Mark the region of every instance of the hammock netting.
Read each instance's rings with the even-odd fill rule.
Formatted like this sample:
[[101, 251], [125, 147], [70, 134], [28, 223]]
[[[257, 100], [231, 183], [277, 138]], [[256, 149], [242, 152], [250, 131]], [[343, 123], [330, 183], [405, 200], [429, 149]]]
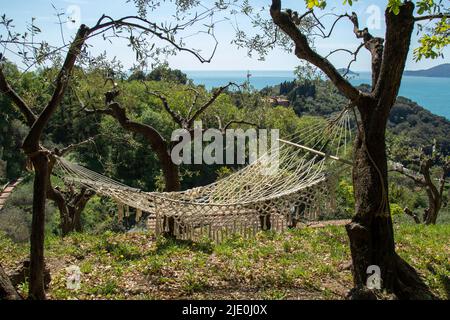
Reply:
[[343, 112], [326, 120], [313, 118], [305, 128], [279, 140], [278, 148], [273, 148], [253, 162], [242, 169], [212, 184], [179, 192], [147, 192], [128, 186], [62, 158], [58, 158], [57, 167], [65, 183], [78, 187], [83, 187], [94, 191], [99, 195], [113, 198], [117, 203], [119, 220], [130, 213], [130, 208], [134, 208], [137, 221], [144, 211], [148, 213], [148, 219], [153, 222], [156, 236], [171, 230], [178, 239], [200, 240], [206, 237], [213, 240], [218, 241], [237, 233], [245, 237], [251, 236], [262, 230], [282, 231], [300, 221], [319, 220], [323, 215], [331, 216], [336, 210], [334, 193], [336, 176], [342, 167], [339, 156], [347, 154], [347, 146], [352, 138], [349, 112]]

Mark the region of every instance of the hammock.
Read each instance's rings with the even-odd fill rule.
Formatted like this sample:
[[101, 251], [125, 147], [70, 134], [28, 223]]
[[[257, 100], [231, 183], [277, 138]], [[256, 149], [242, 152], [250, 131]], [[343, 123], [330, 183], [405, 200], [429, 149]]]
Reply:
[[[65, 182], [76, 186], [90, 189], [101, 195], [114, 199], [118, 205], [119, 218], [128, 213], [130, 207], [136, 209], [136, 218], [140, 218], [143, 212], [149, 213], [149, 217], [154, 220], [156, 236], [170, 230], [170, 224], [166, 222], [171, 219], [174, 234], [179, 239], [199, 240], [206, 237], [219, 242], [235, 232], [245, 237], [256, 234], [260, 229], [280, 231], [295, 225], [296, 221], [305, 220], [317, 220], [324, 214], [332, 214], [335, 210], [334, 183], [337, 171], [341, 169], [340, 162], [349, 163], [338, 156], [347, 154], [347, 144], [352, 140], [350, 114], [346, 111], [327, 119], [316, 119], [305, 129], [279, 140], [279, 147], [263, 155], [256, 161], [236, 172], [212, 184], [179, 192], [147, 192], [128, 186], [62, 158], [58, 158], [57, 165]], [[269, 166], [275, 162], [279, 163], [275, 174], [268, 174]]]

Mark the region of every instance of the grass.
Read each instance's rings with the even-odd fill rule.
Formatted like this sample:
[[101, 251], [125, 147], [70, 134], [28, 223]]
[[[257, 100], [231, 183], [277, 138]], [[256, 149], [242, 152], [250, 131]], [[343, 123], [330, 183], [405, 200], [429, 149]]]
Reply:
[[[46, 239], [46, 258], [52, 273], [52, 280], [48, 294], [52, 299], [264, 299], [343, 299], [352, 284], [351, 272], [342, 267], [350, 262], [348, 239], [343, 226], [330, 226], [322, 228], [307, 228], [289, 231], [282, 234], [260, 233], [253, 240], [235, 236], [220, 244], [214, 244], [206, 240], [199, 243], [162, 239], [156, 241], [151, 233], [131, 233], [127, 234], [107, 232], [100, 236], [85, 234], [73, 234], [63, 239], [51, 236]], [[394, 225], [398, 253], [418, 270], [434, 293], [444, 299], [448, 299], [450, 272], [449, 255], [450, 224], [427, 226], [403, 223]], [[28, 246], [24, 244], [14, 244], [4, 235], [0, 235], [0, 259], [7, 270], [13, 268], [20, 259], [28, 255]], [[66, 268], [72, 265], [80, 266], [81, 273], [81, 290], [75, 291], [66, 289]], [[26, 284], [18, 288], [26, 294]]]

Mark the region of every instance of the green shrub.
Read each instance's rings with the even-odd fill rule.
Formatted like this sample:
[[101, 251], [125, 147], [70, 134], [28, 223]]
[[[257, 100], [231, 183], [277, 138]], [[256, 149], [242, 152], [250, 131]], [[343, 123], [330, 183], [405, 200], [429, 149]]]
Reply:
[[390, 206], [390, 211], [392, 216], [395, 216], [403, 214], [403, 209], [399, 204], [395, 203], [391, 203]]
[[344, 179], [339, 182], [338, 187], [336, 193], [336, 198], [338, 212], [345, 217], [351, 217], [353, 214], [355, 203], [353, 192], [353, 185], [347, 180]]
[[104, 198], [99, 196], [95, 196], [90, 199], [86, 206], [81, 215], [81, 220], [83, 231], [96, 234], [101, 234], [108, 230], [118, 231], [122, 231], [122, 227], [119, 223], [117, 219], [117, 215], [115, 213], [116, 208], [114, 202], [108, 198]]

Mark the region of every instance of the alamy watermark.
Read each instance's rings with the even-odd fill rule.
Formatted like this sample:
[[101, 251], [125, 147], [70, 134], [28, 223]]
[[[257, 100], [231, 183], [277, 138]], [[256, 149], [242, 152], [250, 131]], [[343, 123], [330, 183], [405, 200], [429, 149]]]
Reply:
[[79, 290], [81, 286], [81, 271], [79, 267], [74, 265], [73, 265], [66, 268], [67, 275], [66, 280], [66, 288], [70, 290]]
[[279, 129], [255, 129], [253, 128], [245, 130], [241, 129], [228, 129], [224, 132], [220, 130], [211, 128], [203, 130], [202, 121], [195, 121], [193, 130], [182, 129], [178, 129], [173, 132], [171, 137], [171, 141], [176, 143], [171, 152], [171, 158], [174, 164], [205, 164], [209, 165], [216, 164], [228, 164], [228, 165], [252, 163], [259, 161], [263, 164], [264, 174], [274, 174], [279, 164]]
[[367, 278], [366, 283], [366, 287], [371, 290], [375, 289], [380, 290], [381, 288], [381, 270], [379, 266], [377, 265], [371, 265], [367, 268], [366, 272], [369, 276]]
[[66, 10], [67, 21], [66, 25], [69, 30], [74, 30], [79, 28], [81, 24], [81, 10], [80, 6], [76, 5], [69, 5]]

